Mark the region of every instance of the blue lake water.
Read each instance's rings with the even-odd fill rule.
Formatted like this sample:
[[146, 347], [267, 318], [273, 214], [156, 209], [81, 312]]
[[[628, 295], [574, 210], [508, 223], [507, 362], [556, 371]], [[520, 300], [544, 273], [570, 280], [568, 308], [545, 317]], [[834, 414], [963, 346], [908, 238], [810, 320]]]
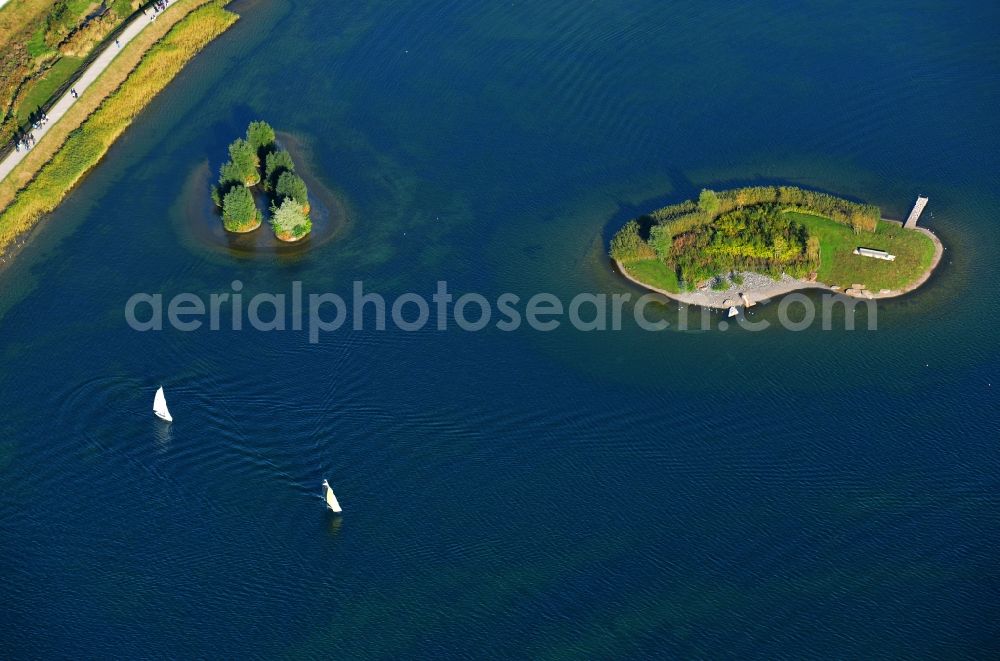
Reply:
[[[996, 293], [1000, 155], [1000, 8], [996, 4], [723, 2], [273, 2], [245, 0], [230, 5], [243, 18], [180, 75], [33, 237], [0, 281], [0, 658], [227, 657], [345, 658], [508, 657], [991, 657], [1000, 638], [1000, 353]], [[258, 292], [350, 292], [354, 279], [390, 298], [412, 291], [430, 296], [441, 279], [457, 294], [642, 293], [616, 275], [604, 255], [608, 236], [630, 217], [711, 186], [788, 182], [879, 204], [888, 217], [904, 217], [918, 192], [931, 196], [924, 220], [948, 246], [941, 267], [924, 290], [879, 305], [878, 330], [642, 331], [628, 317], [620, 332], [401, 330], [332, 331], [311, 345], [305, 332], [133, 332], [124, 321], [124, 304], [135, 292], [227, 292], [240, 279], [247, 298]], [[204, 242], [197, 231], [209, 181], [229, 141], [259, 116], [302, 144], [310, 173], [346, 206], [348, 221], [335, 237], [305, 252], [251, 257]], [[153, 391], [164, 384], [176, 422], [168, 428], [149, 414]], [[330, 478], [346, 514], [331, 518], [318, 497], [321, 479]]]

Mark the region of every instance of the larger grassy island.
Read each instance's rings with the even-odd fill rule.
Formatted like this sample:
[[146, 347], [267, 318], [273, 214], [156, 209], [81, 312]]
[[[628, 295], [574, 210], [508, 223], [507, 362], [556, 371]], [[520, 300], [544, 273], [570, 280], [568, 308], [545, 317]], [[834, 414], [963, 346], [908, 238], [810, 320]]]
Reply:
[[883, 219], [877, 206], [852, 202], [827, 194], [790, 187], [752, 187], [717, 192], [704, 189], [698, 199], [668, 206], [628, 222], [611, 240], [610, 255], [628, 279], [681, 301], [711, 307], [742, 305], [803, 288], [825, 288], [864, 298], [895, 297], [922, 285], [940, 260], [943, 246], [930, 231]]

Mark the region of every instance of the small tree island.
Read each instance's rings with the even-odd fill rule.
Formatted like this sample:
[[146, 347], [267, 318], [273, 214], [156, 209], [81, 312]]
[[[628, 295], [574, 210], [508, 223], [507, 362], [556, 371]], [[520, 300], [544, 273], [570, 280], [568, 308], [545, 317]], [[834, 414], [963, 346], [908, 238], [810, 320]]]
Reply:
[[[668, 206], [625, 224], [610, 241], [610, 256], [629, 280], [684, 302], [711, 307], [748, 306], [761, 299], [808, 287], [825, 288], [864, 298], [899, 296], [923, 284], [939, 261], [943, 247], [933, 232], [915, 226], [916, 216], [905, 224], [883, 219], [877, 206], [852, 202], [828, 194], [785, 186], [781, 187], [753, 187], [722, 191], [703, 190], [698, 199]], [[916, 217], [927, 198], [919, 198]]]
[[248, 126], [245, 138], [239, 138], [228, 146], [229, 160], [220, 167], [219, 184], [212, 189], [212, 196], [217, 206], [221, 207], [223, 226], [228, 232], [243, 233], [254, 231], [261, 225], [262, 216], [257, 206], [253, 191], [259, 186], [270, 198], [271, 226], [278, 240], [291, 242], [300, 240], [309, 234], [312, 228], [307, 187], [302, 178], [296, 174], [294, 161], [288, 152], [278, 148], [274, 129], [264, 121], [254, 121]]

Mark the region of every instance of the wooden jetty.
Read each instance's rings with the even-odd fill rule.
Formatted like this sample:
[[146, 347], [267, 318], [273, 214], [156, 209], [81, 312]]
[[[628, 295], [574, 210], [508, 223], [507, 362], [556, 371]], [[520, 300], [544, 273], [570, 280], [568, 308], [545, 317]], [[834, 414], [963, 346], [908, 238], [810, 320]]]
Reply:
[[915, 204], [904, 224], [904, 228], [915, 228], [918, 220], [928, 201], [928, 197], [924, 196], [918, 196]]

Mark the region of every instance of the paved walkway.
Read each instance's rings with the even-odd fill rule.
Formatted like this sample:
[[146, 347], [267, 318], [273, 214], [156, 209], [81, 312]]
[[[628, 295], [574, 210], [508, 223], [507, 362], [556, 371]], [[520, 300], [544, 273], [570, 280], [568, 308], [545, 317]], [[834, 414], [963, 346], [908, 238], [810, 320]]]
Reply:
[[[148, 15], [141, 14], [132, 21], [118, 37], [119, 46], [112, 42], [105, 49], [89, 66], [73, 87], [80, 96], [100, 76], [116, 57], [121, 49], [134, 39], [152, 20], [153, 13], [150, 8]], [[77, 100], [68, 90], [47, 113], [49, 120], [39, 128], [31, 130], [36, 142], [40, 141], [52, 126], [56, 124]], [[26, 157], [28, 152], [22, 144], [19, 151], [12, 151], [0, 164], [0, 181], [6, 178], [9, 173]], [[1, 8], [9, 0], [0, 0]], [[167, 5], [171, 4], [172, 0], [168, 0]]]

